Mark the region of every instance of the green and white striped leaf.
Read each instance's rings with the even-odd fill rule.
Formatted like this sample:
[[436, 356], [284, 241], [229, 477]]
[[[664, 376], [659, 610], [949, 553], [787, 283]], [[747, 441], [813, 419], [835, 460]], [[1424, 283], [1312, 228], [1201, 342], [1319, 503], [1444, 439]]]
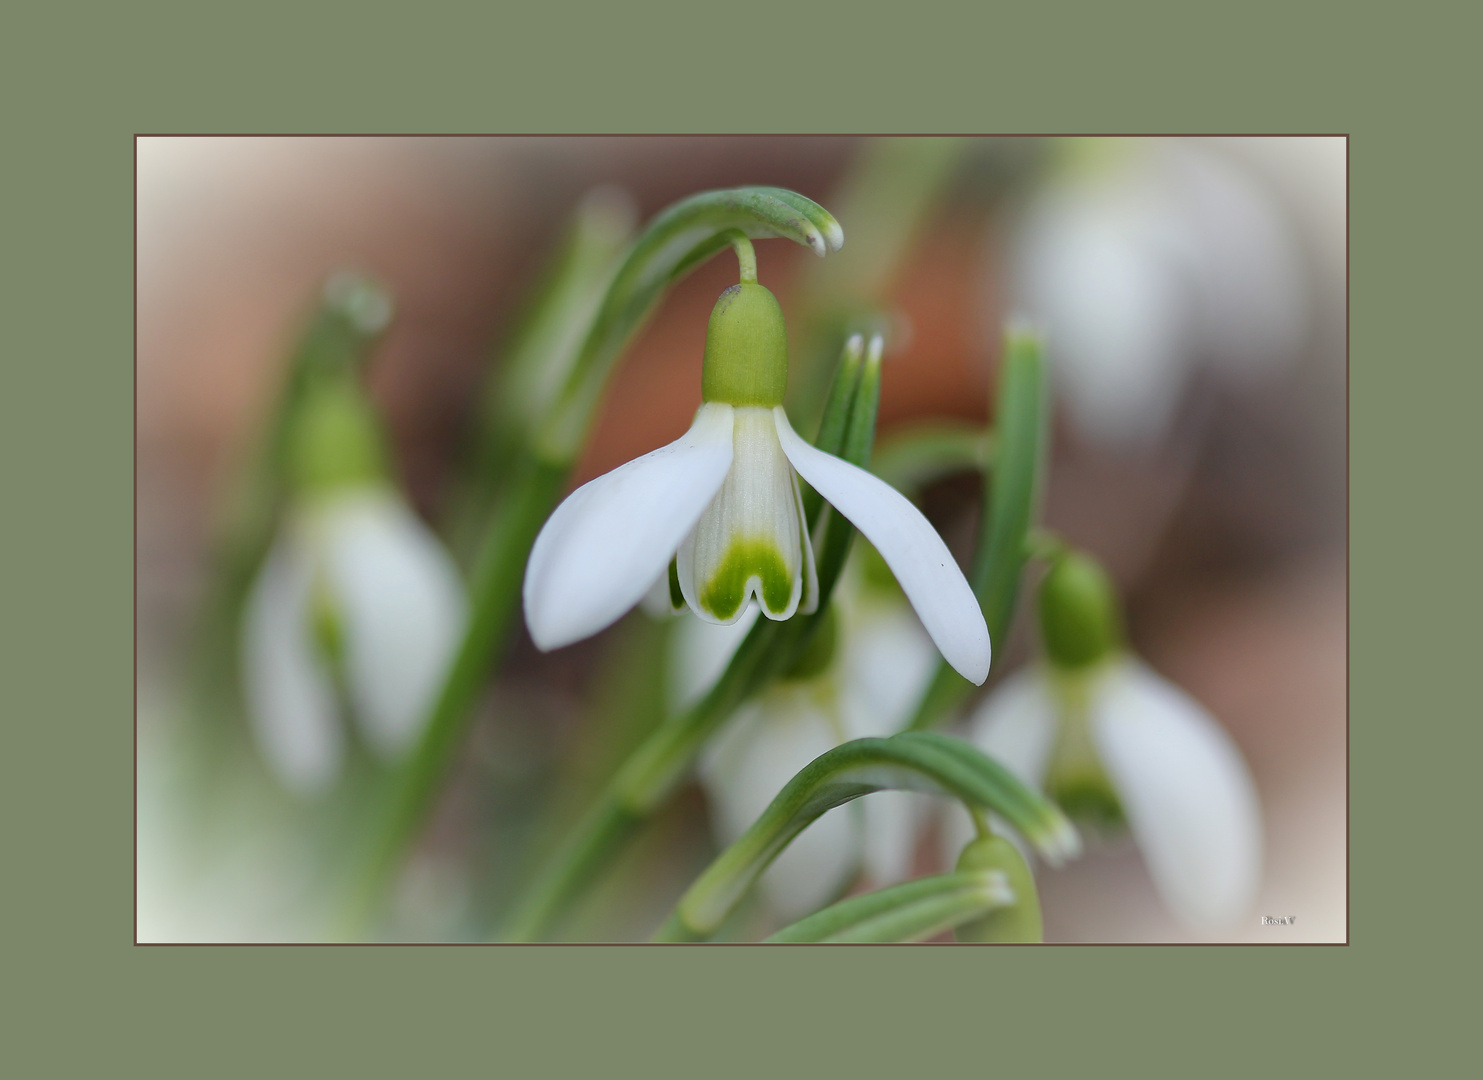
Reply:
[[922, 941], [982, 917], [1015, 902], [1016, 897], [1003, 872], [989, 871], [962, 871], [919, 879], [841, 901], [788, 926], [765, 940], [770, 943], [874, 943]]
[[1009, 771], [962, 740], [938, 734], [917, 732], [881, 739], [857, 739], [826, 752], [801, 770], [784, 788], [748, 831], [724, 851], [687, 891], [660, 932], [661, 940], [700, 940], [714, 933], [758, 876], [802, 830], [828, 810], [879, 790], [913, 790], [957, 798], [970, 807], [993, 812], [1024, 836], [1050, 864], [1057, 864], [1079, 852], [1079, 839], [1073, 826], [1050, 801], [1027, 787]]

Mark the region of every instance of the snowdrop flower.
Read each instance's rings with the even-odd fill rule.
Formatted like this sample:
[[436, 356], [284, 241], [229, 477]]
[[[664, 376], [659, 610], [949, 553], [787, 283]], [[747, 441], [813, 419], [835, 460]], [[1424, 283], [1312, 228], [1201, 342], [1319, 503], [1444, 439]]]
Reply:
[[1197, 361], [1240, 380], [1262, 375], [1296, 356], [1306, 320], [1305, 278], [1296, 243], [1267, 194], [1221, 156], [1186, 140], [1135, 141], [1089, 140], [1077, 144], [1084, 152], [1028, 206], [1010, 259], [1017, 306], [1046, 328], [1054, 375], [1076, 428], [1100, 444], [1138, 449], [1157, 445], [1169, 426], [1189, 372]]
[[800, 475], [879, 549], [940, 652], [963, 676], [981, 685], [989, 670], [990, 642], [980, 606], [943, 541], [908, 500], [875, 476], [806, 443], [795, 433], [781, 405], [787, 376], [786, 337], [781, 310], [771, 292], [751, 280], [725, 290], [710, 317], [702, 374], [702, 404], [685, 436], [579, 488], [556, 509], [536, 539], [526, 570], [523, 594], [527, 625], [537, 646], [547, 651], [578, 641], [607, 627], [668, 578], [671, 598], [708, 623], [735, 624], [753, 603], [770, 619], [782, 620], [816, 608], [818, 588], [812, 548], [800, 498]]
[[340, 713], [348, 707], [370, 749], [383, 759], [392, 760], [410, 750], [463, 632], [467, 601], [458, 573], [446, 551], [384, 478], [379, 435], [367, 403], [347, 378], [313, 390], [296, 424], [290, 452], [296, 491], [280, 530], [248, 595], [242, 619], [242, 669], [246, 704], [259, 747], [275, 775], [294, 792], [309, 796], [330, 787], [339, 773], [347, 746]]
[[[888, 736], [901, 730], [936, 667], [936, 649], [894, 584], [867, 582], [857, 554], [835, 592], [836, 617], [826, 622], [795, 671], [739, 710], [702, 757], [698, 774], [712, 806], [712, 823], [717, 843], [725, 846], [741, 836], [795, 773], [821, 754], [850, 739]], [[887, 885], [909, 877], [918, 828], [933, 800], [910, 792], [887, 791], [830, 811], [812, 824], [773, 862], [761, 879], [762, 891], [775, 917], [789, 922], [831, 901], [862, 867], [875, 886]], [[756, 617], [755, 608], [734, 625], [718, 626], [688, 618], [675, 627], [671, 692], [677, 710], [699, 698], [719, 676]]]
[[1121, 649], [1110, 585], [1092, 560], [1071, 554], [1054, 566], [1041, 589], [1041, 619], [1049, 662], [1013, 674], [989, 696], [970, 721], [969, 739], [1031, 785], [1046, 790], [1069, 814], [1129, 828], [1163, 901], [1180, 920], [1195, 929], [1212, 930], [1230, 925], [1249, 910], [1258, 883], [1261, 859], [1261, 823], [1254, 783], [1234, 742], [1200, 704]]

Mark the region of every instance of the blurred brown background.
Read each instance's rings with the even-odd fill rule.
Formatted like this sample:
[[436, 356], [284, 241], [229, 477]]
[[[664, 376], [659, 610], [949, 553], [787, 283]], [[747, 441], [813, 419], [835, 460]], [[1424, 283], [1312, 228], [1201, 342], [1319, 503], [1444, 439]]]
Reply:
[[[138, 624], [142, 802], [156, 797], [148, 758], [180, 708], [184, 658], [205, 578], [214, 515], [280, 381], [291, 344], [327, 274], [346, 265], [370, 272], [394, 293], [398, 315], [373, 361], [372, 386], [393, 435], [399, 473], [415, 506], [432, 518], [442, 507], [491, 363], [574, 203], [595, 185], [618, 185], [631, 195], [643, 219], [691, 192], [751, 182], [792, 188], [835, 210], [831, 197], [864, 147], [858, 138], [458, 138], [149, 138], [138, 142]], [[1235, 936], [1250, 941], [1343, 941], [1346, 931], [1346, 744], [1345, 151], [1343, 139], [1194, 140], [1261, 190], [1285, 223], [1304, 279], [1304, 327], [1291, 357], [1256, 380], [1223, 380], [1192, 362], [1164, 441], [1153, 449], [1109, 450], [1059, 415], [1044, 520], [1104, 560], [1124, 588], [1134, 647], [1221, 719], [1248, 758], [1263, 799], [1267, 863], [1258, 914], [1298, 915], [1295, 926], [1255, 926]], [[998, 329], [1012, 310], [1011, 254], [1021, 215], [1060, 150], [1050, 139], [973, 139], [889, 285], [910, 332], [886, 367], [880, 430], [926, 415], [985, 419], [998, 356]], [[523, 639], [477, 727], [426, 845], [423, 915], [428, 934], [447, 932], [480, 889], [482, 840], [523, 792], [542, 785], [569, 740], [600, 649], [591, 642], [543, 658]], [[574, 485], [679, 436], [697, 405], [706, 316], [735, 266], [716, 258], [677, 287], [620, 365]], [[1181, 940], [1130, 844], [1116, 844], [1041, 879], [1048, 940]], [[141, 815], [141, 923], [167, 936], [178, 922], [273, 937], [272, 915], [201, 911], [215, 893], [190, 891], [148, 813]], [[654, 844], [687, 853], [650, 884], [662, 907], [706, 856], [700, 797], [689, 791]], [[969, 543], [975, 485], [951, 482], [929, 492], [925, 507], [957, 549]], [[760, 277], [789, 309], [790, 291], [814, 255], [776, 240], [758, 245]], [[1028, 657], [1026, 618], [1009, 648]]]

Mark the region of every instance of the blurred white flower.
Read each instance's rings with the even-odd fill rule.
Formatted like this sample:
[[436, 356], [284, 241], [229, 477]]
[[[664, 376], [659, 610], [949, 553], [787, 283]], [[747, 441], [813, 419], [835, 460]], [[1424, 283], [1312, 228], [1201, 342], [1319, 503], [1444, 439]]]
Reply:
[[1296, 356], [1306, 329], [1306, 279], [1294, 236], [1266, 191], [1220, 154], [1188, 140], [1085, 140], [1077, 144], [1082, 153], [1029, 204], [1012, 250], [1010, 273], [1016, 308], [1046, 328], [1048, 357], [1072, 422], [1085, 436], [1110, 447], [1139, 449], [1156, 446], [1167, 432], [1192, 365], [1202, 363], [1238, 380], [1261, 376]]
[[[1218, 723], [1193, 699], [1135, 659], [1123, 654], [1071, 678], [1040, 665], [1014, 673], [992, 692], [970, 721], [969, 740], [1032, 786], [1044, 788], [1074, 814], [1076, 802], [1088, 798], [1095, 805], [1098, 782], [1108, 783], [1164, 902], [1179, 919], [1195, 929], [1210, 930], [1228, 926], [1248, 912], [1259, 881], [1262, 847], [1260, 814], [1255, 787], [1239, 750]], [[952, 854], [969, 838], [966, 818], [947, 831]]]
[[[849, 572], [836, 591], [837, 642], [823, 671], [779, 682], [739, 710], [702, 757], [699, 774], [712, 806], [712, 822], [718, 844], [729, 844], [745, 831], [791, 778], [814, 758], [851, 738], [891, 736], [902, 728], [935, 669], [936, 649], [900, 593], [861, 583], [861, 574]], [[862, 867], [875, 885], [886, 885], [909, 877], [917, 830], [933, 800], [917, 793], [886, 791], [831, 810], [807, 828], [764, 873], [760, 887], [774, 915], [785, 922], [796, 919], [833, 899]], [[756, 617], [754, 611], [734, 626], [717, 626], [688, 618], [676, 627], [671, 686], [677, 708], [693, 702], [716, 680]]]
[[373, 753], [391, 761], [413, 745], [463, 632], [467, 601], [457, 570], [437, 539], [389, 485], [367, 485], [338, 489], [301, 502], [288, 517], [254, 583], [244, 611], [242, 663], [247, 706], [261, 751], [280, 781], [302, 795], [321, 791], [335, 782], [345, 753], [345, 735], [339, 715], [343, 697]]

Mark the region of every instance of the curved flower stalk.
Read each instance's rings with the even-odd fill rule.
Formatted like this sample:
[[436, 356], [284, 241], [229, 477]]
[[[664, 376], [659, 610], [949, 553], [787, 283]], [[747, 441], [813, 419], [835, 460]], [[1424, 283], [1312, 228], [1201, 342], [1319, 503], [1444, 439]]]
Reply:
[[[798, 771], [824, 752], [851, 739], [888, 736], [901, 731], [935, 667], [937, 651], [891, 582], [867, 581], [857, 555], [836, 592], [837, 642], [821, 631], [822, 651], [815, 646], [792, 677], [782, 679], [738, 711], [700, 760], [699, 777], [712, 804], [712, 827], [721, 846], [735, 842]], [[867, 800], [830, 811], [807, 828], [763, 874], [760, 885], [771, 909], [780, 919], [789, 920], [816, 909], [844, 888], [861, 868], [876, 885], [889, 885], [909, 876], [924, 795], [886, 790]], [[675, 697], [682, 703], [697, 698], [722, 671], [741, 639], [734, 628], [686, 618], [674, 636]], [[755, 614], [734, 626], [750, 626]]]
[[291, 454], [296, 493], [244, 607], [241, 658], [246, 703], [260, 749], [275, 775], [293, 791], [307, 796], [327, 789], [337, 778], [346, 752], [341, 710], [348, 707], [371, 751], [385, 760], [399, 759], [416, 743], [429, 702], [438, 689], [467, 617], [465, 593], [450, 556], [382, 475], [379, 436], [367, 404], [348, 378], [336, 378], [310, 392], [296, 423]]
[[1300, 256], [1279, 212], [1264, 191], [1220, 155], [1187, 140], [1083, 140], [1068, 168], [1029, 206], [1011, 259], [1019, 306], [1046, 327], [1055, 375], [1075, 427], [1098, 443], [1117, 448], [1148, 448], [1162, 441], [1194, 363], [1207, 361], [1217, 373], [1239, 379], [1262, 375], [1296, 356], [1306, 324], [1304, 281]]
[[1259, 879], [1262, 847], [1260, 813], [1255, 787], [1240, 752], [1218, 723], [1194, 700], [1125, 651], [1117, 639], [1109, 585], [1096, 565], [1083, 556], [1069, 554], [1056, 563], [1041, 590], [1041, 615], [1049, 662], [1013, 674], [989, 696], [970, 721], [968, 739], [1030, 785], [1044, 790], [1074, 817], [1095, 819], [1102, 827], [1128, 826], [1164, 902], [1179, 919], [1195, 929], [1214, 930], [1231, 924], [1249, 910]]
[[756, 266], [743, 257], [743, 282], [723, 292], [710, 319], [702, 378], [703, 403], [685, 436], [581, 487], [558, 507], [535, 540], [524, 581], [525, 620], [537, 645], [546, 651], [583, 639], [611, 624], [669, 576], [671, 599], [710, 623], [735, 623], [754, 602], [769, 619], [784, 620], [816, 608], [819, 584], [798, 479], [804, 479], [875, 546], [892, 570], [940, 652], [965, 678], [981, 685], [991, 662], [989, 635], [977, 601], [941, 538], [904, 496], [864, 470], [808, 444], [795, 433], [781, 404], [787, 377], [786, 339], [781, 312], [772, 294], [753, 280]]

